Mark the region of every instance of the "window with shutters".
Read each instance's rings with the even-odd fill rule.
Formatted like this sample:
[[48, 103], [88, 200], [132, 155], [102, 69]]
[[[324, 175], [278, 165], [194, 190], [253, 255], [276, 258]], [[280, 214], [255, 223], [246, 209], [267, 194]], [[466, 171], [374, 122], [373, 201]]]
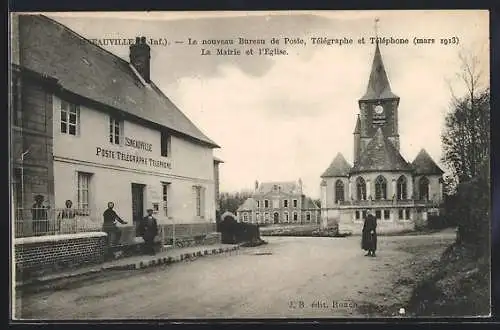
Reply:
[[166, 182], [162, 182], [162, 198], [164, 215], [168, 217], [169, 216], [168, 207], [170, 205], [168, 205], [170, 186], [171, 184]]
[[201, 217], [205, 216], [204, 215], [204, 188], [200, 186], [196, 186], [194, 187], [195, 195], [195, 212], [196, 216]]

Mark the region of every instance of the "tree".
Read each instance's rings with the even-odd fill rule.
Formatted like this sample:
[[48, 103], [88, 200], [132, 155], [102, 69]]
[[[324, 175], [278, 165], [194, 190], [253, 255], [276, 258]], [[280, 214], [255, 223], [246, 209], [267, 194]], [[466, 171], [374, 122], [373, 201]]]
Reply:
[[442, 134], [443, 160], [451, 169], [453, 175], [459, 183], [466, 182], [477, 176], [479, 172], [480, 164], [490, 156], [490, 106], [489, 102], [490, 94], [489, 87], [484, 87], [483, 74], [478, 56], [462, 51], [459, 55], [461, 66], [458, 76], [464, 82], [466, 94], [458, 98], [452, 90], [451, 112], [445, 118], [445, 126]]
[[240, 192], [222, 192], [220, 195], [220, 203], [222, 212], [228, 211], [236, 214], [237, 209], [244, 203], [246, 199], [252, 196], [252, 192], [244, 190]]

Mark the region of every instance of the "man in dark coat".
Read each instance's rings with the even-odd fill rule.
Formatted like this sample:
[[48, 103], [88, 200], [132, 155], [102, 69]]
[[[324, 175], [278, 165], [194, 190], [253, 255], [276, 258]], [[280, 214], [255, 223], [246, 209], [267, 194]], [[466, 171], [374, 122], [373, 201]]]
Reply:
[[368, 252], [367, 253], [366, 256], [370, 256], [375, 257], [375, 252], [377, 248], [377, 236], [376, 232], [377, 222], [376, 218], [368, 211], [365, 219], [364, 220], [364, 224], [362, 232], [362, 249]]
[[35, 235], [45, 235], [49, 233], [49, 228], [48, 209], [44, 205], [44, 195], [36, 195], [34, 198], [35, 202], [32, 207], [32, 229]]
[[158, 229], [157, 220], [153, 216], [153, 209], [148, 209], [147, 214], [141, 221], [138, 228], [138, 232], [144, 240], [144, 252], [151, 255], [155, 255], [154, 243], [154, 239], [158, 233]]
[[[127, 222], [121, 219], [116, 213], [113, 209], [115, 204], [112, 202], [108, 202], [108, 208], [104, 211], [103, 216], [104, 220], [103, 225], [103, 230], [107, 235], [107, 242], [108, 248], [118, 245], [121, 236], [121, 232], [117, 225], [117, 221], [122, 224], [127, 224]], [[110, 237], [113, 236], [113, 238]]]

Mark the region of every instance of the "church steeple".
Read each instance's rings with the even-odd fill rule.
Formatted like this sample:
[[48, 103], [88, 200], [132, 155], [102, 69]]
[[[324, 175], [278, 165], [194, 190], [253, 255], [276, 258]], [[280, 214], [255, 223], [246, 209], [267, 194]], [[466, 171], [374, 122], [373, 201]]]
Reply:
[[365, 94], [359, 99], [360, 117], [360, 142], [359, 155], [361, 155], [370, 139], [374, 136], [378, 128], [382, 129], [383, 133], [394, 145], [399, 151], [398, 114], [398, 109], [400, 98], [392, 92], [387, 73], [384, 65], [378, 40], [378, 19], [375, 19], [375, 25], [376, 45], [367, 86]]
[[399, 97], [392, 92], [385, 68], [383, 62], [378, 42], [376, 42], [375, 54], [373, 59], [371, 71], [367, 87], [366, 92], [360, 101], [376, 100], [389, 99], [398, 99]]

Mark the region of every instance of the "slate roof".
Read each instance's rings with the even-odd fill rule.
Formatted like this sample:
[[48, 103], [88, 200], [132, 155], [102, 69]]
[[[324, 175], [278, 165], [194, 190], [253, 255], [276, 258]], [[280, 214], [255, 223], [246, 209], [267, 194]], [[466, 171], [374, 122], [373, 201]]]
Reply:
[[256, 207], [256, 201], [254, 198], [250, 197], [251, 198], [247, 198], [243, 204], [236, 210], [238, 211], [250, 211], [255, 209]]
[[348, 177], [351, 169], [351, 165], [346, 161], [344, 157], [341, 153], [337, 153], [336, 157], [334, 159], [329, 166], [321, 176], [321, 178], [330, 177]]
[[430, 175], [435, 174], [440, 175], [444, 173], [444, 172], [434, 161], [431, 156], [427, 153], [425, 149], [421, 149], [421, 150], [416, 157], [412, 163], [413, 169], [414, 167], [416, 175], [425, 175], [423, 174]]
[[295, 194], [300, 193], [299, 185], [296, 182], [292, 181], [286, 181], [282, 182], [261, 182], [256, 192], [257, 193], [266, 193], [274, 191], [274, 186], [277, 185], [281, 189], [278, 191], [291, 194]]
[[149, 122], [158, 124], [210, 147], [215, 148], [219, 147], [193, 124], [160, 90], [153, 82], [146, 87], [138, 77], [128, 62], [94, 44], [63, 25], [47, 17], [40, 15], [20, 15], [19, 19], [20, 33], [20, 52], [21, 66], [39, 73], [58, 79], [59, 84], [66, 90], [89, 99], [140, 118]]
[[359, 101], [400, 98], [393, 93], [392, 93], [387, 75], [382, 59], [378, 42], [376, 46], [373, 62], [366, 92], [364, 96]]
[[361, 124], [359, 114], [357, 116], [355, 127], [353, 134], [359, 134], [361, 130], [360, 131], [360, 126]]
[[374, 171], [412, 171], [413, 169], [411, 165], [407, 162], [405, 160], [394, 146], [391, 141], [384, 136], [381, 128], [379, 127], [376, 133], [370, 142], [369, 142], [364, 151], [360, 156], [359, 161], [355, 163], [350, 173]]

